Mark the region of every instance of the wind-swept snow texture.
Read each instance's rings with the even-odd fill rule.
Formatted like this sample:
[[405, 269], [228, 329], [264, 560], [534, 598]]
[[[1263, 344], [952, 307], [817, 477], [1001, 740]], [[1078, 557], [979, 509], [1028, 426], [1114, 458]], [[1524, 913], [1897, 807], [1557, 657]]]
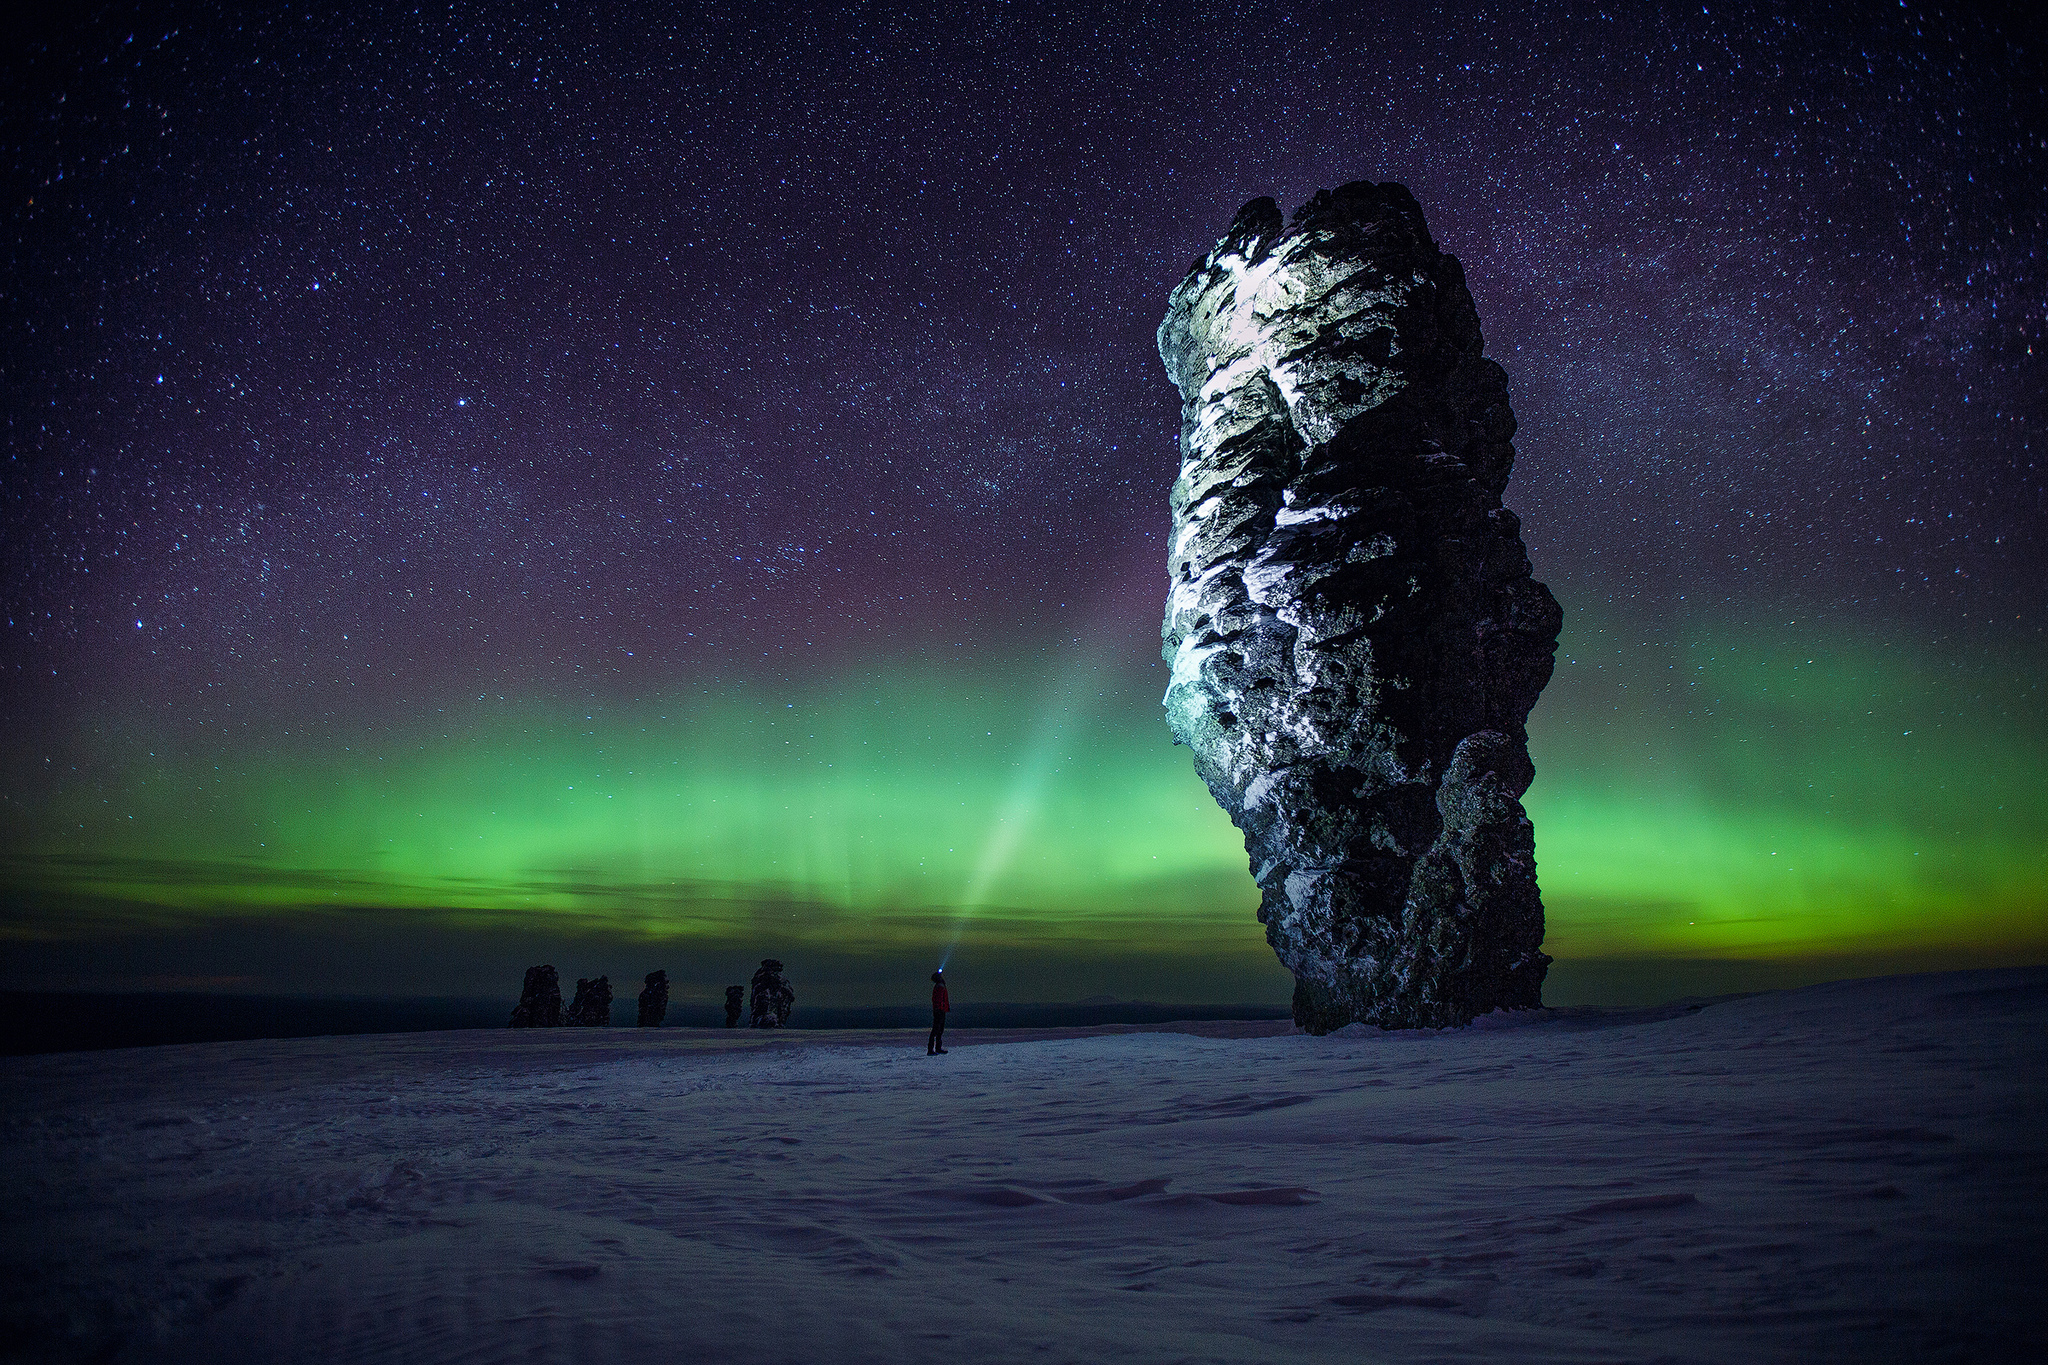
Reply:
[[1170, 584], [1163, 629], [1168, 722], [1213, 794], [1244, 834], [1269, 940], [1296, 980], [1295, 1020], [1317, 1034], [1361, 1020], [1391, 1027], [1458, 1025], [1499, 1008], [1536, 1007], [1547, 965], [1531, 825], [1519, 800], [1533, 779], [1524, 724], [1552, 670], [1561, 611], [1531, 572], [1515, 515], [1501, 504], [1514, 456], [1506, 373], [1484, 355], [1478, 318], [1458, 260], [1435, 247], [1414, 197], [1398, 185], [1355, 183], [1315, 196], [1286, 224], [1271, 199], [1253, 200], [1173, 292], [1157, 340], [1169, 374], [1183, 395], [1182, 467], [1171, 494]]
[[2048, 1207], [2048, 968], [1855, 982], [1655, 1011], [1518, 1012], [1458, 1032], [1273, 1034], [1284, 1022], [1025, 1040], [964, 1031], [950, 1057], [926, 1058], [920, 1030], [868, 1035], [709, 1030], [513, 1030], [196, 1045], [0, 1061], [7, 1198], [0, 1341], [35, 1361], [384, 1361], [1135, 1362], [2013, 1362], [2036, 1359]]

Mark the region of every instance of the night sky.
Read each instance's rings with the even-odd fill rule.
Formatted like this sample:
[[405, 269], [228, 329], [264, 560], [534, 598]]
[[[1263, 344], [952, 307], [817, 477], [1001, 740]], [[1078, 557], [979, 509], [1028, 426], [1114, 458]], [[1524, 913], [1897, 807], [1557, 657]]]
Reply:
[[1167, 293], [1244, 202], [1363, 179], [1405, 182], [1465, 271], [1522, 424], [1509, 502], [1566, 617], [1557, 676], [1531, 720], [1538, 857], [1562, 1002], [2048, 957], [2048, 480], [2048, 60], [2024, 9], [1834, 6], [1397, 5], [773, 7], [534, 6], [62, 7], [0, 55], [5, 455], [0, 521], [0, 985], [511, 996], [527, 964], [622, 979], [665, 966], [683, 999], [712, 998], [772, 953], [811, 1003], [911, 1000], [949, 949], [961, 997], [1285, 1002], [1290, 984], [1264, 944], [1241, 843], [1165, 730], [1157, 637], [1179, 405], [1153, 345]]

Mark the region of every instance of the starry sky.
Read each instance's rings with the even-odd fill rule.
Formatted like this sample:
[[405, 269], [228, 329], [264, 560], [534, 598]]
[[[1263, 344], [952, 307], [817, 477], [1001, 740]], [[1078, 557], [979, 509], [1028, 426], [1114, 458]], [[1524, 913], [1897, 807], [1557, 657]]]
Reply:
[[0, 528], [0, 986], [507, 995], [531, 962], [620, 979], [665, 966], [681, 999], [712, 999], [772, 952], [814, 1003], [911, 1000], [939, 956], [975, 999], [1285, 1003], [1290, 984], [1264, 944], [1240, 842], [1165, 731], [1157, 637], [1179, 406], [1153, 345], [1166, 294], [1244, 202], [1363, 179], [1405, 182], [1467, 274], [1522, 425], [1509, 501], [1566, 616], [1557, 676], [1530, 722], [1553, 1001], [1608, 1000], [2048, 957], [2048, 731], [2042, 442], [2048, 415], [2048, 46], [2022, 7], [1270, 4], [537, 6], [458, 4], [58, 9], [0, 53], [5, 441]]

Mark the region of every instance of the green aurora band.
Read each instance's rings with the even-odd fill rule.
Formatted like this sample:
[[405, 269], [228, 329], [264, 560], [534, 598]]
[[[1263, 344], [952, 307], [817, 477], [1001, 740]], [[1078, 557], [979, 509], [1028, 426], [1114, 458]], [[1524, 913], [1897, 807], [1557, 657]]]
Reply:
[[[955, 945], [986, 999], [1070, 999], [1098, 992], [1176, 1002], [1284, 1001], [1290, 983], [1264, 944], [1240, 839], [1168, 737], [1158, 711], [1159, 670], [1093, 662], [1068, 646], [985, 669], [848, 669], [828, 683], [736, 685], [596, 708], [473, 696], [398, 730], [277, 739], [259, 754], [195, 745], [176, 752], [141, 719], [94, 729], [78, 777], [46, 794], [37, 824], [8, 841], [5, 932], [14, 979], [64, 960], [65, 946], [227, 927], [374, 925], [400, 962], [378, 979], [403, 992], [498, 993], [506, 966], [405, 970], [406, 933], [607, 943], [622, 971], [652, 952], [707, 997], [735, 964], [767, 953], [834, 963], [810, 997], [820, 1003], [879, 1003]], [[1529, 796], [1554, 956], [1552, 999], [1653, 996], [1659, 988], [1625, 981], [1658, 962], [1779, 964], [1814, 979], [1841, 962], [1895, 970], [2048, 956], [2048, 744], [2036, 672], [1934, 661], [1857, 638], [1818, 643], [1806, 630], [1673, 635], [1579, 619], [1568, 627], [1556, 677], [1530, 722], [1538, 779]], [[221, 969], [243, 984], [312, 991], [322, 982], [231, 962]], [[1574, 967], [1625, 966], [1603, 986]]]

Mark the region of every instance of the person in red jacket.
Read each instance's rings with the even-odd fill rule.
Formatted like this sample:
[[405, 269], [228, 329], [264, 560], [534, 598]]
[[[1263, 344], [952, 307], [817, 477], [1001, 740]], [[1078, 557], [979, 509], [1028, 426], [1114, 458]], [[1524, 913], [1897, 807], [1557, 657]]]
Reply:
[[933, 1024], [928, 1039], [928, 1056], [947, 1053], [942, 1045], [943, 1035], [950, 1003], [942, 969], [933, 973], [931, 979], [934, 984], [932, 994]]

